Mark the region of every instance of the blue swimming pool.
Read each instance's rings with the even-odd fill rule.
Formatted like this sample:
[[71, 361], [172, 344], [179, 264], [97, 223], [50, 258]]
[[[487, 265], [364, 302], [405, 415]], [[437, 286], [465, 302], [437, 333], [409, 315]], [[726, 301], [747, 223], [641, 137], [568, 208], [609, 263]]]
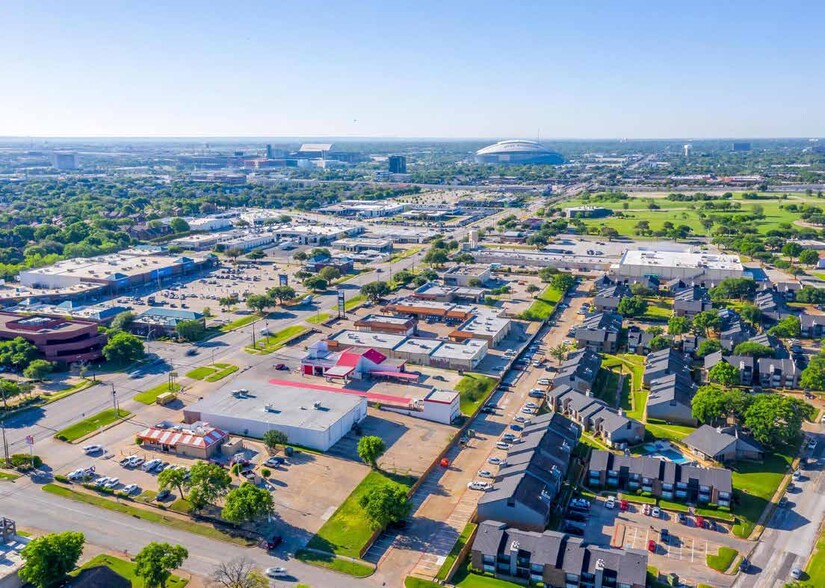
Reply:
[[682, 453], [671, 446], [665, 446], [658, 443], [656, 444], [647, 444], [643, 446], [646, 451], [646, 456], [659, 457], [671, 462], [682, 465], [692, 463], [692, 460], [684, 456]]

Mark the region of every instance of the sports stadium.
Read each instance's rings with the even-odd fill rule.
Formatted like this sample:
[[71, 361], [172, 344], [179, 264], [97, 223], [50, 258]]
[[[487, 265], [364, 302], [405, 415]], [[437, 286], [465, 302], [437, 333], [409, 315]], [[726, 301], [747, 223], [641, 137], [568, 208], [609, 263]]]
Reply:
[[497, 164], [530, 164], [549, 165], [560, 164], [564, 162], [564, 157], [560, 154], [549, 149], [537, 142], [526, 140], [504, 140], [478, 150], [475, 155], [476, 163]]

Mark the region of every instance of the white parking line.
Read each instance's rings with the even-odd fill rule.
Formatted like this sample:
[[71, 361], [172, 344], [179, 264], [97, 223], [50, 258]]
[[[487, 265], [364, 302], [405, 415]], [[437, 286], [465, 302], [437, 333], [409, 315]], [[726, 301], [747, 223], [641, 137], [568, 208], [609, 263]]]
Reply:
[[690, 560], [692, 564], [694, 561], [694, 553], [695, 541], [691, 540], [691, 555]]

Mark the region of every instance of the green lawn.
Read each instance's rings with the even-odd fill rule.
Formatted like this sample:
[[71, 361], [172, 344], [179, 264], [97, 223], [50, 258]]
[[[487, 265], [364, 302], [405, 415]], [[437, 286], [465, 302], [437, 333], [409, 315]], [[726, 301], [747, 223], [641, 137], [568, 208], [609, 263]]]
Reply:
[[407, 476], [394, 475], [377, 470], [372, 470], [362, 481], [324, 524], [308, 544], [308, 548], [344, 556], [358, 558], [361, 550], [366, 544], [373, 532], [369, 521], [366, 517], [359, 503], [360, 498], [376, 487], [386, 484], [399, 483], [409, 488], [414, 482], [415, 478]]
[[4, 471], [0, 471], [0, 480], [3, 480], [12, 481], [20, 477], [20, 474], [18, 474], [11, 472]]
[[649, 301], [647, 310], [641, 318], [644, 320], [655, 322], [667, 322], [673, 313], [671, 305], [664, 301]]
[[81, 438], [99, 429], [115, 422], [119, 419], [122, 419], [131, 416], [130, 412], [120, 409], [116, 415], [114, 409], [107, 409], [97, 414], [87, 418], [57, 432], [54, 437], [63, 441], [71, 442]]
[[674, 425], [668, 425], [662, 421], [651, 419], [646, 422], [646, 429], [650, 434], [658, 439], [665, 439], [673, 441], [680, 441], [697, 429], [688, 426]]
[[434, 582], [419, 578], [411, 576], [406, 576], [404, 583], [404, 588], [441, 588], [442, 585]]
[[389, 261], [390, 263], [394, 263], [407, 258], [417, 253], [423, 249], [423, 246], [416, 247], [412, 247], [408, 249], [402, 251], [392, 256]]
[[643, 388], [644, 357], [633, 354], [622, 354], [614, 355], [606, 354], [604, 365], [609, 366], [622, 365], [624, 373], [631, 376], [625, 378], [622, 392], [621, 405], [629, 418], [644, 422], [645, 407], [648, 393]]
[[318, 324], [323, 323], [327, 321], [331, 318], [331, 315], [327, 313], [320, 313], [312, 316], [306, 319], [306, 322], [313, 324]]
[[264, 354], [272, 353], [287, 344], [290, 340], [308, 332], [308, 328], [298, 325], [294, 325], [285, 328], [279, 331], [274, 334], [263, 337], [257, 340], [255, 346], [248, 346], [244, 348], [251, 353]]
[[98, 381], [85, 379], [77, 383], [49, 395], [46, 400], [46, 404], [51, 403], [96, 385]]
[[372, 565], [366, 562], [356, 561], [340, 558], [332, 554], [322, 554], [304, 549], [297, 551], [295, 555], [296, 559], [312, 565], [325, 568], [359, 578], [363, 578], [372, 575], [376, 569]]
[[550, 316], [555, 309], [557, 304], [562, 300], [564, 293], [555, 289], [551, 286], [547, 286], [544, 290], [535, 300], [528, 309], [519, 315], [519, 319], [533, 321], [543, 321], [550, 317]]
[[154, 403], [159, 395], [169, 392], [176, 393], [180, 391], [181, 385], [177, 383], [172, 383], [166, 382], [147, 390], [139, 393], [134, 398], [136, 401], [146, 405], [150, 405]]
[[255, 543], [245, 538], [231, 535], [211, 526], [173, 517], [168, 517], [153, 510], [135, 507], [121, 500], [117, 501], [97, 495], [89, 494], [51, 483], [47, 483], [41, 487], [45, 492], [112, 511], [118, 512], [150, 522], [164, 525], [169, 527], [210, 538], [229, 542], [244, 546], [248, 546]]
[[806, 583], [812, 586], [825, 586], [825, 528], [820, 535], [813, 553], [810, 558], [806, 567], [805, 572], [808, 577]]
[[776, 453], [766, 455], [763, 463], [741, 462], [733, 468], [733, 476], [734, 496], [736, 500], [734, 511], [740, 522], [733, 527], [733, 533], [739, 537], [745, 538], [749, 536], [762, 513], [768, 505], [787, 472], [792, 461], [792, 457]]
[[616, 405], [616, 396], [619, 377], [618, 373], [609, 370], [602, 367], [599, 371], [593, 387], [593, 393], [595, 397], [602, 400], [612, 407]]
[[345, 311], [351, 311], [365, 303], [367, 301], [367, 297], [362, 294], [357, 294], [345, 300], [345, 304], [344, 305]]
[[449, 572], [457, 558], [459, 554], [467, 543], [477, 526], [475, 523], [468, 523], [462, 531], [454, 545], [436, 575], [436, 580], [445, 581]]
[[[135, 574], [136, 568], [136, 564], [130, 561], [108, 555], [97, 555], [69, 575], [76, 576], [83, 570], [99, 566], [104, 566], [109, 568], [115, 572], [131, 581], [133, 588], [144, 588], [145, 584], [143, 579]], [[182, 588], [188, 584], [188, 580], [172, 574], [166, 581], [166, 588]]]
[[452, 580], [453, 584], [459, 588], [514, 588], [521, 585], [492, 577], [474, 573], [469, 570], [469, 562], [465, 562], [457, 571]]
[[496, 379], [492, 377], [480, 374], [468, 373], [462, 377], [456, 385], [454, 389], [460, 393], [460, 409], [463, 414], [468, 415], [472, 415], [486, 399], [496, 383]]
[[228, 332], [239, 329], [252, 323], [259, 319], [263, 318], [256, 313], [253, 313], [236, 320], [235, 320], [220, 327], [220, 332]]
[[201, 366], [190, 371], [185, 375], [188, 377], [199, 380], [205, 380], [209, 382], [215, 382], [220, 380], [237, 371], [238, 367], [234, 365], [225, 363], [216, 363], [213, 365]]
[[709, 553], [706, 556], [706, 562], [709, 567], [717, 571], [724, 573], [731, 565], [738, 554], [738, 550], [725, 546], [721, 546], [719, 549], [718, 554], [714, 555]]

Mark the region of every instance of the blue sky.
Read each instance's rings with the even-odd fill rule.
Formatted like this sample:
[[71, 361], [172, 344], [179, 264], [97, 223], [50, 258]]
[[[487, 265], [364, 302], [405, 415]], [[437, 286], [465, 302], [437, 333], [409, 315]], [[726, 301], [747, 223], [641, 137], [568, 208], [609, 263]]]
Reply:
[[747, 137], [801, 137], [825, 135], [825, 2], [695, 1], [687, 3], [624, 0], [507, 2], [419, 1], [164, 1], [4, 0], [0, 10], [0, 136], [201, 136], [532, 137], [562, 138]]

